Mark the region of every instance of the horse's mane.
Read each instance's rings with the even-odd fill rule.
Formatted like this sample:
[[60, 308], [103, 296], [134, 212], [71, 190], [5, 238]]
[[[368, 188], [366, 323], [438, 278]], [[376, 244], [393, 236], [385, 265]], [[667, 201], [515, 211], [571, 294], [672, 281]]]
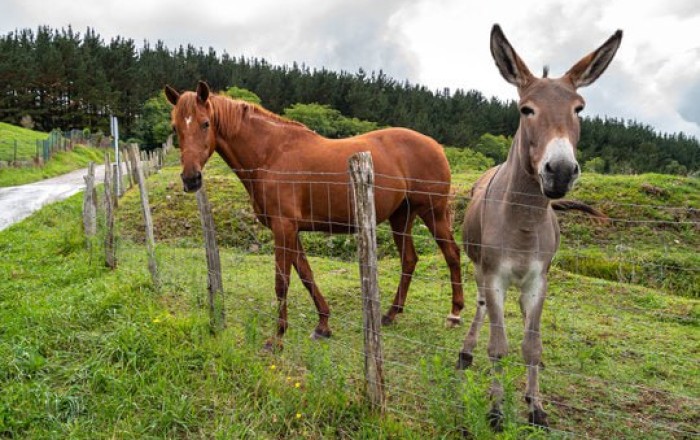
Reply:
[[212, 95], [210, 99], [217, 124], [221, 127], [224, 125], [234, 128], [237, 130], [242, 122], [248, 118], [255, 117], [259, 117], [277, 123], [305, 129], [311, 131], [307, 126], [297, 121], [291, 120], [282, 116], [272, 112], [257, 104], [241, 100], [231, 98], [224, 95]]

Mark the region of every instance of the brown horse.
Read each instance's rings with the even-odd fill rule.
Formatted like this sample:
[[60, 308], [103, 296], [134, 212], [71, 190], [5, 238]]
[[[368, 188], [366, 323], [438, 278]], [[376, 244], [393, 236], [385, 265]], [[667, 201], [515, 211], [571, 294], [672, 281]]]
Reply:
[[212, 94], [205, 82], [200, 82], [195, 92], [179, 93], [168, 86], [164, 87], [167, 98], [173, 106], [172, 123], [179, 137], [184, 189], [189, 192], [198, 190], [202, 183], [202, 169], [215, 150], [239, 177], [250, 196], [254, 210], [260, 222], [271, 229], [274, 237], [276, 269], [275, 290], [279, 305], [277, 335], [266, 342], [268, 348], [281, 347], [281, 339], [288, 325], [286, 299], [292, 265], [311, 296], [319, 314], [319, 323], [311, 336], [315, 338], [330, 336], [329, 308], [316, 283], [298, 235], [300, 231], [324, 231], [330, 233], [352, 233], [355, 229], [347, 168], [348, 157], [358, 152], [370, 150], [375, 169], [375, 198], [377, 223], [389, 220], [401, 259], [402, 273], [393, 303], [381, 321], [389, 325], [403, 309], [414, 269], [418, 260], [411, 233], [414, 220], [418, 215], [433, 235], [445, 257], [451, 273], [452, 307], [447, 323], [458, 324], [463, 306], [459, 249], [453, 238], [449, 213], [450, 170], [442, 147], [431, 138], [407, 129], [397, 128], [384, 129], [345, 139], [331, 140], [321, 136], [299, 123], [285, 119], [256, 105]]
[[[575, 89], [591, 84], [604, 72], [616, 53], [623, 34], [619, 30], [598, 49], [579, 61], [561, 79], [535, 78], [505, 37], [499, 26], [494, 25], [491, 35], [491, 53], [503, 77], [519, 89], [520, 124], [506, 162], [486, 172], [474, 185], [471, 202], [465, 215], [463, 234], [465, 249], [474, 266], [478, 290], [476, 313], [459, 355], [458, 368], [466, 368], [471, 364], [480, 328], [487, 312], [490, 323], [488, 356], [494, 362], [496, 372], [500, 371], [499, 360], [507, 354], [508, 347], [505, 330], [504, 309], [505, 294], [510, 284], [514, 284], [521, 289], [520, 305], [525, 327], [522, 350], [528, 374], [525, 399], [529, 406], [529, 423], [546, 427], [548, 421], [539, 396], [538, 374], [542, 351], [540, 321], [547, 288], [547, 273], [559, 243], [559, 226], [553, 209], [581, 209], [599, 217], [598, 212], [585, 205], [573, 202], [550, 201], [564, 197], [581, 173], [575, 155], [580, 132], [579, 114], [585, 102]], [[489, 418], [494, 429], [501, 430], [503, 389], [498, 380], [494, 380], [491, 389], [492, 407]]]

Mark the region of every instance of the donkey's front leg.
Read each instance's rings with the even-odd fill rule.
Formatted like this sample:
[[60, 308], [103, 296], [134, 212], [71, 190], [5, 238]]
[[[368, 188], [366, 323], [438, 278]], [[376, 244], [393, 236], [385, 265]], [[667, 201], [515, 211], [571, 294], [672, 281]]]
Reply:
[[508, 278], [502, 274], [490, 275], [483, 276], [486, 307], [490, 322], [490, 334], [488, 348], [488, 355], [493, 365], [494, 378], [491, 385], [490, 394], [492, 406], [488, 415], [489, 421], [493, 430], [499, 432], [503, 430], [503, 417], [502, 406], [504, 390], [499, 376], [503, 374], [501, 359], [507, 355], [508, 345], [505, 328], [504, 309], [504, 301], [509, 282]]
[[547, 416], [540, 399], [538, 377], [543, 347], [541, 339], [540, 326], [541, 317], [547, 288], [546, 274], [543, 273], [533, 278], [533, 280], [523, 286], [520, 299], [520, 304], [525, 324], [522, 351], [527, 370], [527, 382], [525, 398], [529, 408], [528, 422], [533, 425], [544, 427], [548, 427]]

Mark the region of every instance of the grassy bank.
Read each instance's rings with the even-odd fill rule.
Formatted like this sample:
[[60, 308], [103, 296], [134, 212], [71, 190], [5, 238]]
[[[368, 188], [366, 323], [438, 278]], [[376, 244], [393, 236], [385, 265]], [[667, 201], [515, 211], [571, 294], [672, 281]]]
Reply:
[[103, 162], [104, 150], [79, 145], [74, 147], [72, 151], [63, 151], [55, 153], [51, 160], [41, 167], [33, 167], [11, 168], [0, 169], [0, 187], [4, 187], [20, 185], [30, 183], [57, 176], [79, 169], [87, 167], [88, 163], [92, 161], [98, 163]]

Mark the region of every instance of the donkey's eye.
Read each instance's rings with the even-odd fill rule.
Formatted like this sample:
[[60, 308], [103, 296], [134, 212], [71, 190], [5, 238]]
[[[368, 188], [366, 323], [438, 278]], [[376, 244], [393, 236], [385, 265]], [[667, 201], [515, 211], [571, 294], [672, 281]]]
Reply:
[[535, 113], [534, 109], [528, 106], [522, 106], [520, 109], [521, 114], [525, 116], [531, 116], [535, 114]]
[[576, 114], [579, 114], [582, 110], [583, 112], [584, 107], [583, 105], [579, 105], [577, 106], [576, 106], [574, 110]]
[[205, 121], [202, 125], [203, 130], [204, 129], [208, 129], [210, 125], [209, 121]]

